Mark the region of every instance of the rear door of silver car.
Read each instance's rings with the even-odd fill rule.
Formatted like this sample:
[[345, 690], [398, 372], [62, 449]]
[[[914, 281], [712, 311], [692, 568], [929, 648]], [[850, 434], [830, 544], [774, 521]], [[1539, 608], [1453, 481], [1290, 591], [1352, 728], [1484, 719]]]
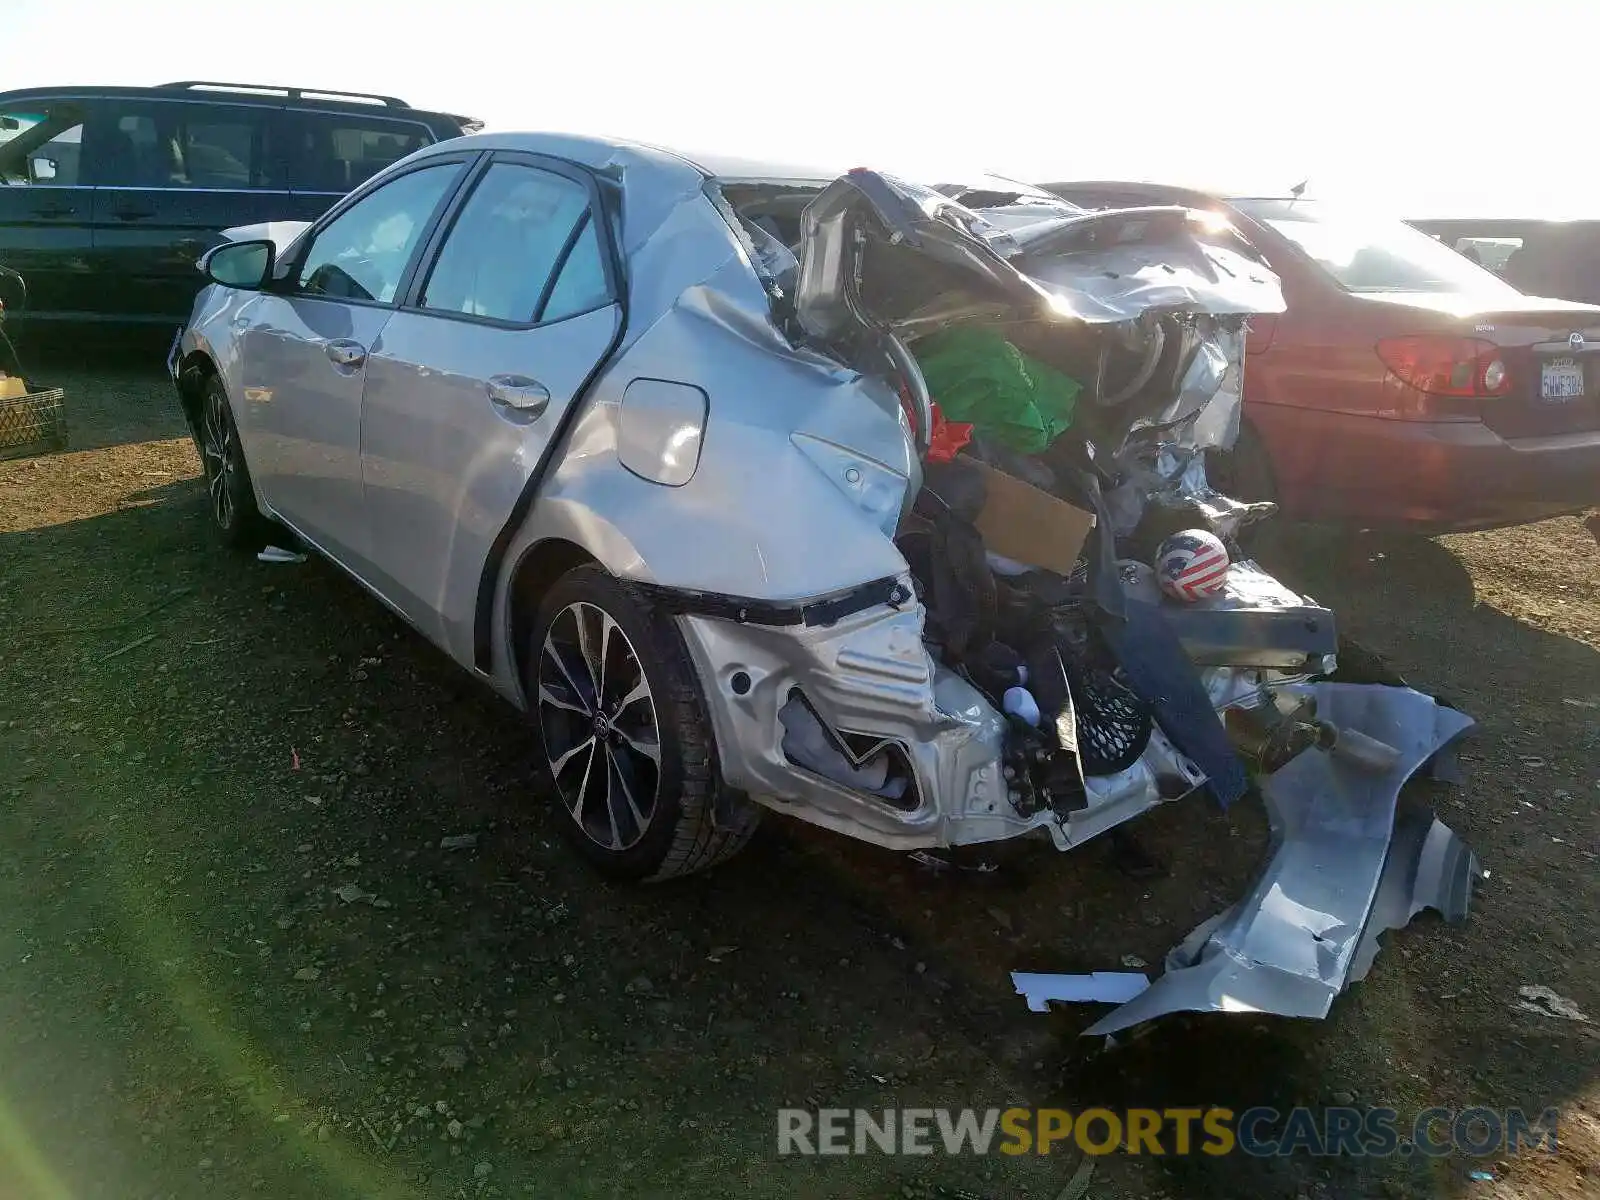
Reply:
[[401, 309], [390, 319], [367, 361], [361, 435], [361, 466], [375, 584], [422, 630], [464, 661], [469, 661], [474, 607], [490, 550], [529, 488], [574, 402], [614, 344], [622, 324], [621, 288], [604, 196], [597, 180], [567, 162], [502, 152], [480, 163], [452, 213], [441, 222]]

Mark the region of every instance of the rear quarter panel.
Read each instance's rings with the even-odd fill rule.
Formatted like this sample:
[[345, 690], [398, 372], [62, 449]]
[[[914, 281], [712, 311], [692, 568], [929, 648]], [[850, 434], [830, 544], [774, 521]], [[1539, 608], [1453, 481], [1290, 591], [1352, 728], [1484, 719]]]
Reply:
[[[906, 572], [906, 563], [888, 536], [907, 492], [921, 476], [897, 397], [882, 387], [814, 352], [793, 349], [772, 324], [767, 296], [713, 207], [687, 204], [667, 233], [630, 262], [630, 321], [644, 311], [657, 313], [598, 380], [505, 556], [493, 605], [492, 674], [499, 689], [516, 699], [509, 588], [521, 563], [542, 544], [555, 539], [576, 544], [620, 579], [773, 602], [809, 600]], [[673, 488], [647, 480], [623, 467], [618, 452], [623, 394], [637, 378], [690, 383], [707, 393], [708, 413], [698, 466], [689, 482]], [[671, 274], [650, 256], [684, 254], [690, 238], [700, 240], [708, 260], [720, 240], [721, 269], [661, 304]]]

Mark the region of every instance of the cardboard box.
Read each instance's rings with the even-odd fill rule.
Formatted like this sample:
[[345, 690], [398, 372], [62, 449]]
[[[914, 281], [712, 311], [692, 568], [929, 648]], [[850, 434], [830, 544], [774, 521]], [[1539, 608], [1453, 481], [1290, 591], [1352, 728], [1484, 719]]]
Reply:
[[982, 472], [987, 489], [987, 500], [975, 523], [989, 552], [1064, 575], [1071, 573], [1096, 516], [986, 464], [965, 457], [961, 460]]

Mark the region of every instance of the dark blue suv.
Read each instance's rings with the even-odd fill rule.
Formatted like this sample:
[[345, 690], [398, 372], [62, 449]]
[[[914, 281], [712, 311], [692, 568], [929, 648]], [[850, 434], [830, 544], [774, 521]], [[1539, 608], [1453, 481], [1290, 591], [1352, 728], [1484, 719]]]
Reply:
[[417, 109], [396, 98], [304, 89], [185, 81], [154, 87], [53, 87], [0, 93], [0, 263], [22, 273], [28, 286], [27, 322], [176, 323], [184, 322], [202, 282], [195, 262], [224, 228], [273, 220], [311, 220], [376, 171], [426, 145], [477, 130], [481, 123], [462, 117]]

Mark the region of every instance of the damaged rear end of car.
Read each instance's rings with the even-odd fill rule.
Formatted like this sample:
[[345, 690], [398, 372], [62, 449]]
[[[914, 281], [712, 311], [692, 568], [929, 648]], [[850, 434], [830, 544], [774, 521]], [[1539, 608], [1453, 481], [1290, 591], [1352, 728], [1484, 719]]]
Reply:
[[[911, 568], [918, 608], [885, 608], [760, 649], [769, 695], [735, 735], [757, 791], [881, 844], [950, 846], [1041, 830], [1066, 850], [1163, 802], [1203, 791], [1225, 806], [1258, 785], [1274, 829], [1269, 865], [1248, 895], [1172, 950], [1164, 978], [1091, 1029], [1103, 1034], [1173, 1010], [1263, 1011], [1322, 1017], [1336, 994], [1370, 964], [1378, 934], [1429, 906], [1460, 920], [1478, 865], [1451, 832], [1430, 817], [1395, 826], [1400, 787], [1466, 730], [1471, 720], [1407, 688], [1328, 682], [1337, 670], [1335, 616], [1240, 555], [1237, 532], [1273, 510], [1230, 500], [1207, 485], [1205, 451], [1230, 447], [1239, 430], [1241, 361], [1248, 317], [1283, 311], [1276, 278], [1224, 225], [1179, 207], [1076, 215], [1028, 192], [920, 189], [863, 170], [837, 181], [807, 208], [793, 308], [803, 333], [861, 371], [883, 371], [901, 392], [924, 478], [894, 535]], [[1163, 543], [1198, 528], [1225, 541], [1221, 583], [1197, 598], [1164, 592], [1156, 577]], [[939, 426], [963, 426], [957, 452]], [[722, 643], [716, 660], [746, 649]]]
[[[1036, 835], [1067, 851], [1164, 803], [1202, 797], [1222, 806], [1259, 795], [1273, 823], [1269, 862], [1249, 894], [1173, 948], [1165, 975], [1091, 1029], [1101, 1034], [1177, 1010], [1258, 1011], [1316, 1017], [1371, 962], [1379, 934], [1431, 906], [1459, 920], [1479, 866], [1452, 832], [1432, 818], [1396, 821], [1400, 788], [1416, 773], [1439, 766], [1471, 719], [1408, 687], [1355, 681], [1339, 670], [1335, 614], [1272, 577], [1241, 549], [1239, 532], [1275, 509], [1222, 496], [1206, 480], [1206, 451], [1230, 447], [1239, 432], [1241, 367], [1249, 318], [1284, 310], [1277, 277], [1224, 222], [1177, 206], [1088, 213], [1024, 186], [926, 188], [860, 169], [819, 188], [706, 185], [706, 195], [740, 246], [736, 262], [675, 295], [618, 358], [631, 368], [600, 387], [541, 500], [544, 521], [672, 610], [703, 692], [725, 793], [891, 849], [930, 850]], [[688, 420], [656, 381], [689, 356], [706, 363]], [[608, 453], [656, 489], [601, 472]]]

